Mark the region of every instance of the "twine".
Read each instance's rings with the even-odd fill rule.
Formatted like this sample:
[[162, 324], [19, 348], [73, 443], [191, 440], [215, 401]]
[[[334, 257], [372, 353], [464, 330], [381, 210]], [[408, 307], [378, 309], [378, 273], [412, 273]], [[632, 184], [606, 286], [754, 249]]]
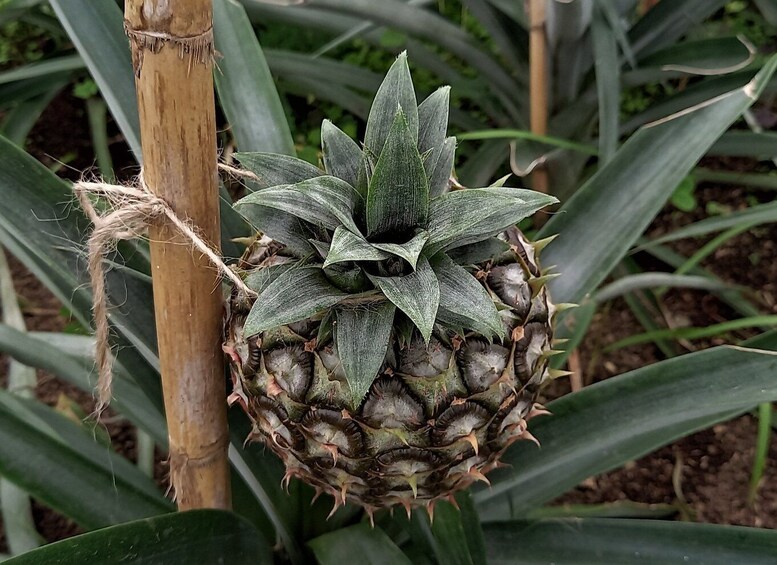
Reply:
[[[73, 187], [81, 206], [94, 226], [88, 240], [88, 268], [93, 294], [93, 314], [95, 326], [96, 348], [95, 358], [98, 371], [98, 397], [97, 414], [101, 413], [110, 403], [113, 377], [112, 367], [113, 361], [109, 339], [109, 308], [103, 260], [118, 240], [127, 240], [142, 237], [149, 226], [162, 221], [179, 232], [187, 241], [193, 252], [198, 250], [225, 277], [229, 279], [242, 292], [250, 296], [257, 296], [224, 261], [208, 242], [200, 236], [198, 228], [188, 219], [181, 219], [167, 202], [157, 196], [146, 186], [141, 172], [136, 186], [113, 185], [95, 182], [77, 182]], [[105, 211], [98, 211], [89, 196], [103, 199], [108, 205]]]
[[188, 71], [190, 72], [193, 64], [205, 64], [214, 60], [216, 54], [214, 43], [212, 27], [197, 35], [191, 36], [178, 36], [163, 32], [147, 30], [134, 29], [130, 21], [124, 20], [124, 30], [132, 46], [133, 68], [136, 76], [140, 77], [145, 50], [158, 55], [162, 48], [168, 45], [178, 48], [178, 56], [183, 60], [188, 54], [189, 60]]

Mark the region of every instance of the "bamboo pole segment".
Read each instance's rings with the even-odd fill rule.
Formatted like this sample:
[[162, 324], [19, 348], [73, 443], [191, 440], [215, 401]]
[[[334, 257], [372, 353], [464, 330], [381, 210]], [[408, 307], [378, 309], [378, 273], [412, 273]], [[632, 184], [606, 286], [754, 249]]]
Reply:
[[[144, 181], [151, 191], [166, 201], [180, 217], [188, 219], [201, 230], [201, 234], [217, 250], [220, 234], [218, 194], [215, 111], [212, 76], [213, 54], [212, 21], [212, 0], [125, 0], [125, 27], [132, 47], [141, 130]], [[191, 251], [191, 246], [176, 230], [161, 222], [149, 228], [155, 314], [164, 398], [169, 437], [171, 479], [179, 509], [229, 508], [231, 500], [227, 454], [228, 440], [223, 360], [220, 349], [223, 300], [218, 272], [209, 265], [206, 258]]]
[[[547, 135], [548, 110], [548, 59], [546, 29], [546, 0], [529, 0], [530, 44], [529, 52], [530, 64], [530, 127], [533, 134]], [[532, 189], [548, 194], [548, 173], [544, 164], [539, 164], [532, 173]]]

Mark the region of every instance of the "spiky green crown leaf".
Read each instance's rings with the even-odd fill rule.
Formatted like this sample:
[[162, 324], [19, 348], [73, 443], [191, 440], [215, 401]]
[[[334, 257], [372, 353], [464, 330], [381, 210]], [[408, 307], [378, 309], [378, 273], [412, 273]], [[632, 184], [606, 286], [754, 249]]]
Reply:
[[[256, 189], [234, 205], [255, 227], [286, 246], [283, 252], [296, 258], [297, 264], [267, 271], [265, 275], [246, 278], [248, 285], [255, 284], [259, 296], [245, 324], [244, 333], [249, 336], [331, 311], [343, 322], [335, 337], [337, 345], [355, 401], [364, 395], [385, 355], [390, 332], [366, 336], [372, 345], [358, 344], [354, 328], [386, 327], [388, 314], [399, 310], [412, 321], [427, 341], [435, 324], [457, 331], [471, 329], [489, 338], [502, 337], [503, 327], [493, 301], [471, 272], [460, 266], [486, 260], [506, 250], [494, 237], [557, 199], [534, 191], [500, 186], [449, 191], [455, 150], [455, 138], [446, 136], [449, 106], [449, 87], [440, 88], [418, 106], [404, 52], [392, 66], [373, 100], [362, 148], [328, 120], [322, 124], [323, 171], [299, 159], [280, 155], [240, 152], [235, 157], [260, 180], [249, 188]], [[391, 302], [391, 310], [380, 306]]]

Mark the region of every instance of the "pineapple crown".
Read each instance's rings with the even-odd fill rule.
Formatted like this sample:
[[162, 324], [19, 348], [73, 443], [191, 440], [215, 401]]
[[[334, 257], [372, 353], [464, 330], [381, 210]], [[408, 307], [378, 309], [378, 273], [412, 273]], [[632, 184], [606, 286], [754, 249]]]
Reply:
[[449, 86], [438, 89], [418, 106], [405, 53], [398, 57], [381, 84], [370, 109], [363, 148], [326, 119], [321, 130], [324, 171], [298, 158], [266, 153], [238, 153], [235, 158], [258, 179], [252, 191], [234, 206], [253, 226], [284, 246], [285, 257], [272, 256], [246, 277], [245, 283], [259, 294], [243, 326], [245, 338], [314, 317], [322, 318], [318, 343], [333, 336], [354, 401], [357, 406], [383, 363], [393, 327], [401, 344], [409, 341], [415, 325], [427, 343], [436, 324], [464, 336], [465, 329], [474, 331], [490, 339], [503, 337], [504, 327], [492, 296], [463, 265], [475, 264], [511, 252], [509, 245], [497, 236], [522, 219], [558, 200], [542, 193], [502, 186], [505, 179], [487, 188], [449, 190], [456, 140], [446, 136], [449, 107]]

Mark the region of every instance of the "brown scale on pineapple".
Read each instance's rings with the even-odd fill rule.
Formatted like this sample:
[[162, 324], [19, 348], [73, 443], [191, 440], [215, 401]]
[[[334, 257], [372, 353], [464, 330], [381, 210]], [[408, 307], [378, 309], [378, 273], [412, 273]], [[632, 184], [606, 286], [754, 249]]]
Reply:
[[[479, 278], [494, 299], [509, 307], [500, 311], [508, 337], [502, 342], [492, 342], [474, 333], [461, 336], [435, 332], [427, 347], [417, 334], [404, 348], [393, 338], [384, 366], [358, 408], [352, 408], [346, 378], [330, 335], [321, 343], [317, 343], [320, 321], [310, 319], [246, 339], [241, 330], [252, 301], [233, 292], [225, 332], [235, 390], [231, 398], [244, 406], [254, 426], [249, 441], [262, 441], [284, 460], [287, 470], [286, 480], [296, 476], [335, 498], [335, 509], [347, 501], [363, 505], [370, 514], [380, 507], [425, 505], [432, 511], [435, 500], [448, 499], [451, 493], [476, 481], [489, 481], [484, 474], [496, 467], [503, 451], [516, 440], [535, 440], [527, 430], [528, 419], [547, 412], [534, 402], [540, 384], [547, 379], [554, 307], [550, 304], [534, 249], [516, 229], [503, 236], [513, 249], [512, 261], [505, 257], [476, 266], [483, 275]], [[278, 247], [265, 241], [259, 246], [252, 246], [240, 263], [247, 270], [277, 263]]]

